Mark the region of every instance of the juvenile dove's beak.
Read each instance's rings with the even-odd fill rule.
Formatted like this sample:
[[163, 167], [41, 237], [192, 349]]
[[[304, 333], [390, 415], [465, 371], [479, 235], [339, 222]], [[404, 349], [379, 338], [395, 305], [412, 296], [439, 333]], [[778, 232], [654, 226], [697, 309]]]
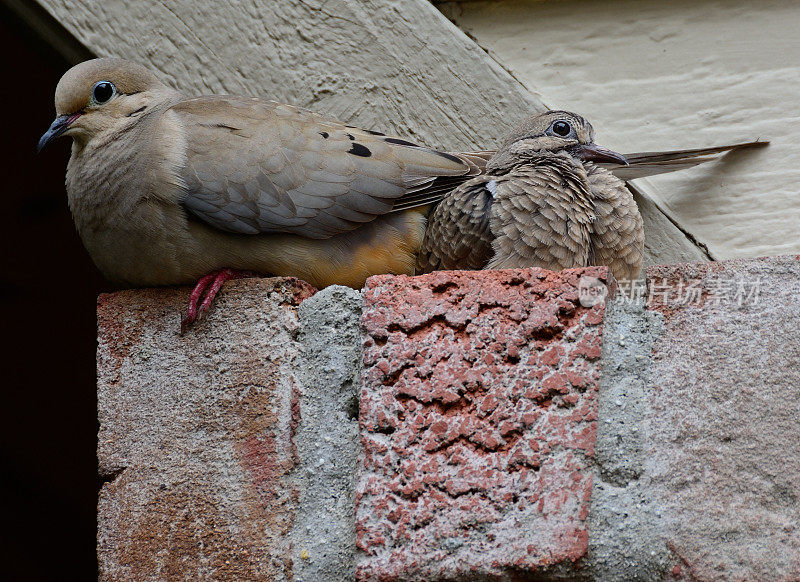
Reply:
[[579, 149], [579, 156], [583, 161], [604, 162], [616, 163], [628, 165], [627, 159], [621, 154], [592, 143], [590, 144], [582, 145]]
[[37, 152], [38, 153], [50, 142], [65, 132], [74, 121], [82, 114], [79, 113], [69, 115], [61, 115], [55, 119], [47, 131], [43, 134], [38, 143]]

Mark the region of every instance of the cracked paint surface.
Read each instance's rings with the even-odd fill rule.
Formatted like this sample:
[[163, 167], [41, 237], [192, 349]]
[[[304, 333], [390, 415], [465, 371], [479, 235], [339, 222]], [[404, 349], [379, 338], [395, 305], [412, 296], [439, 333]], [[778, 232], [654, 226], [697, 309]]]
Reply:
[[588, 464], [594, 454], [599, 364], [604, 304], [586, 308], [578, 302], [578, 282], [583, 274], [607, 280], [607, 268], [593, 267], [556, 273], [539, 269], [498, 271], [493, 273], [441, 272], [417, 278], [381, 276], [368, 280], [362, 322], [366, 338], [360, 417], [365, 456], [357, 492], [357, 544], [363, 555], [357, 571], [358, 580], [442, 580], [474, 575], [513, 581], [515, 573], [574, 567], [587, 552], [586, 522], [592, 479]]

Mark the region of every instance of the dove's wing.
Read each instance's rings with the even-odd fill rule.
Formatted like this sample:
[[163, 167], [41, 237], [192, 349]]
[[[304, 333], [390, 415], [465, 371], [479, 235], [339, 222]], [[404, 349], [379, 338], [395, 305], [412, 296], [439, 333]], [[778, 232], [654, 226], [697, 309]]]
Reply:
[[[392, 212], [400, 211], [429, 204], [435, 204], [444, 199], [447, 194], [465, 182], [463, 175], [456, 177], [439, 177], [433, 183], [421, 190], [407, 194], [400, 200], [395, 203]], [[460, 152], [454, 155], [463, 159], [474, 166], [474, 170], [467, 178], [483, 173], [488, 159], [496, 152], [490, 151], [481, 151], [479, 152]]]
[[[628, 180], [687, 169], [706, 162], [718, 160], [722, 154], [738, 150], [763, 147], [769, 145], [769, 141], [753, 141], [729, 145], [705, 148], [650, 152], [637, 152], [623, 155], [629, 161], [628, 165], [609, 163], [601, 163], [597, 165], [607, 169], [623, 180]], [[462, 154], [478, 159], [489, 160], [497, 151], [481, 151]]]
[[180, 178], [187, 184], [183, 204], [190, 212], [213, 226], [231, 232], [247, 234], [284, 232], [320, 239], [346, 232], [389, 212], [397, 205], [407, 208], [424, 204], [413, 199], [427, 189], [437, 186], [437, 179], [450, 181], [449, 188], [481, 171], [468, 157], [435, 151], [404, 140], [346, 126], [309, 111], [260, 99], [212, 96], [185, 100], [172, 107], [170, 112], [178, 116], [185, 130], [186, 148], [185, 168]]
[[417, 274], [440, 270], [462, 269], [467, 270], [478, 270], [483, 268], [492, 256], [491, 244], [493, 237], [489, 228], [489, 222], [493, 196], [488, 184], [493, 180], [486, 175], [476, 177], [452, 191], [436, 206], [429, 217], [424, 239], [417, 257]]
[[[638, 152], [625, 155], [629, 165], [609, 163], [597, 164], [608, 170], [621, 179], [626, 181], [644, 177], [687, 169], [701, 164], [719, 159], [725, 153], [742, 149], [761, 147], [768, 145], [768, 141], [755, 141], [730, 145], [706, 148], [653, 152]], [[395, 204], [394, 210], [401, 210], [423, 204], [439, 203], [454, 186], [462, 182], [464, 178], [460, 177], [455, 179], [439, 179], [432, 187], [425, 189], [414, 196], [409, 196], [407, 202]], [[480, 169], [485, 168], [486, 162], [497, 152], [493, 150], [459, 153], [454, 155], [464, 157]]]

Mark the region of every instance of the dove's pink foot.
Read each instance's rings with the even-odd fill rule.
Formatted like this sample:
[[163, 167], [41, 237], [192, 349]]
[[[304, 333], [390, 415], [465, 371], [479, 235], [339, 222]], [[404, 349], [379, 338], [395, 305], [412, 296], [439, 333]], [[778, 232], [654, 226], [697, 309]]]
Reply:
[[190, 294], [188, 310], [186, 315], [181, 322], [181, 333], [183, 333], [208, 310], [221, 287], [226, 281], [243, 278], [259, 277], [260, 275], [251, 271], [240, 271], [232, 269], [223, 269], [211, 273], [201, 278], [197, 283]]

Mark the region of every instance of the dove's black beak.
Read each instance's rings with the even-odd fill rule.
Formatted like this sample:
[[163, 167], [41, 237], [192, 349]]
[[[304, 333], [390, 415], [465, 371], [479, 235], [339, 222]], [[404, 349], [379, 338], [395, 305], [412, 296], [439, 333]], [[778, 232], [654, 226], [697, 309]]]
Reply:
[[628, 161], [623, 155], [592, 143], [591, 144], [581, 145], [579, 148], [579, 157], [585, 161], [615, 163], [628, 165]]
[[37, 153], [41, 151], [46, 145], [69, 129], [70, 125], [82, 114], [79, 113], [69, 115], [61, 115], [55, 119], [47, 131], [43, 134], [38, 143], [37, 149]]

